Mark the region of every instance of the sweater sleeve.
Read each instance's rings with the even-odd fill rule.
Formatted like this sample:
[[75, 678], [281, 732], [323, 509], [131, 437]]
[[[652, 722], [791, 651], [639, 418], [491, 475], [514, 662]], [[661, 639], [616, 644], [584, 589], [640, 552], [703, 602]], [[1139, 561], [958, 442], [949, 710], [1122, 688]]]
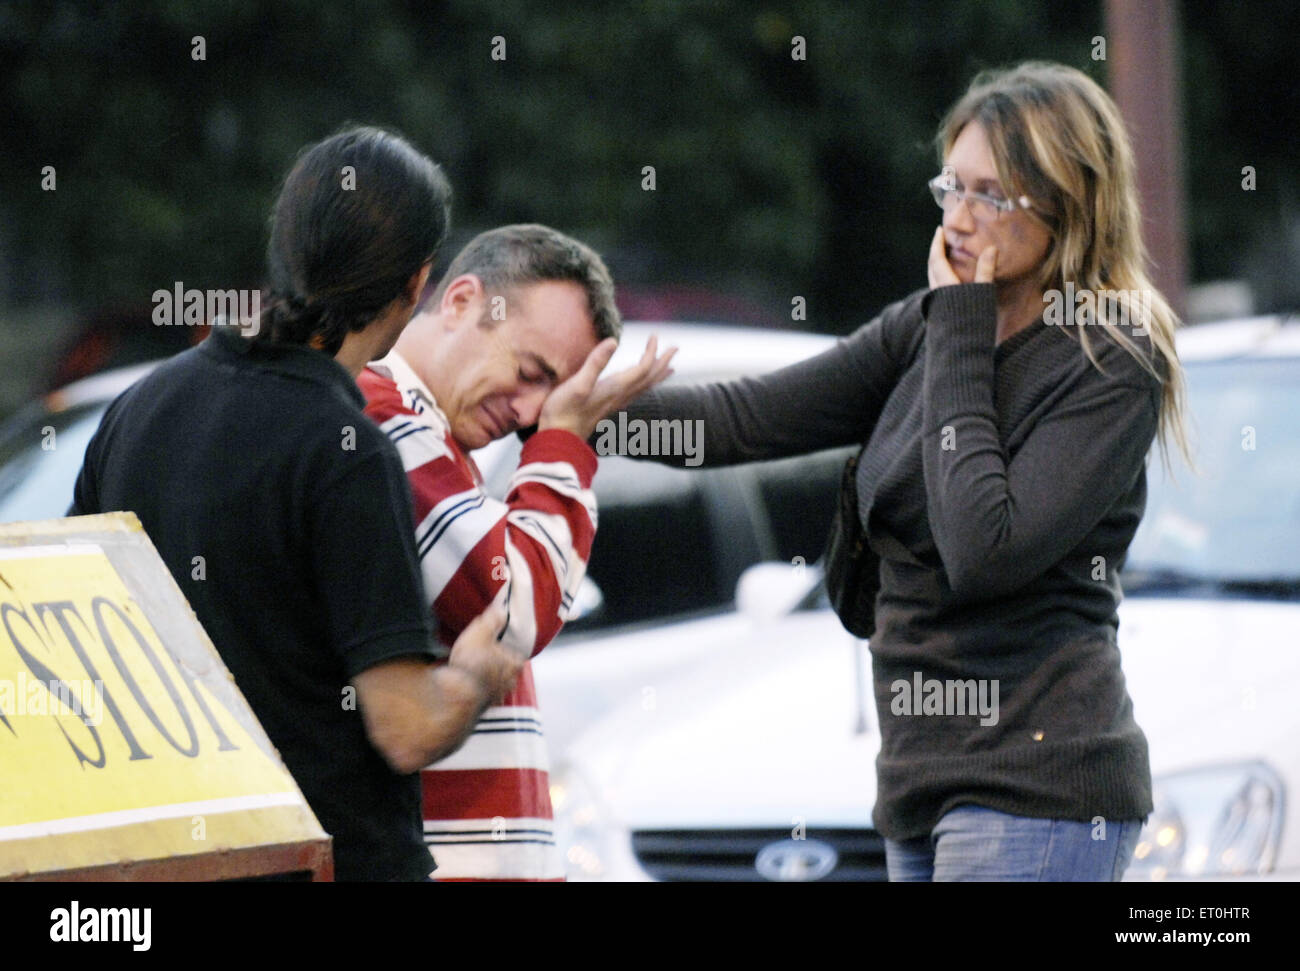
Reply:
[[503, 641], [516, 649], [535, 656], [559, 633], [586, 571], [596, 530], [597, 512], [591, 485], [597, 463], [594, 453], [577, 436], [555, 428], [537, 433], [525, 444], [504, 503], [490, 498], [448, 458], [409, 473], [418, 508], [427, 503], [432, 511], [421, 525], [421, 562], [435, 617], [445, 638], [452, 639], [494, 600], [503, 601], [508, 613]]
[[993, 284], [964, 284], [933, 290], [926, 312], [926, 352], [924, 378], [923, 466], [930, 528], [952, 590], [960, 596], [998, 597], [1027, 584], [1076, 547], [1128, 491], [1142, 470], [1158, 424], [1157, 399], [1140, 379], [1108, 377], [1095, 370], [1039, 419], [1012, 461], [1008, 461], [999, 435], [994, 404], [995, 298]]
[[[866, 441], [901, 373], [911, 333], [920, 323], [919, 302], [923, 292], [886, 307], [880, 315], [821, 354], [764, 375], [702, 385], [660, 387], [641, 396], [626, 409], [628, 420], [703, 420], [703, 466], [718, 466], [785, 457]], [[645, 456], [665, 464], [681, 466], [686, 462], [681, 455]]]
[[392, 382], [367, 369], [357, 382], [367, 397], [366, 414], [388, 435], [402, 458], [414, 503], [415, 538], [425, 593], [442, 640], [449, 646], [475, 617], [493, 602], [501, 601], [508, 612], [503, 642], [532, 657], [557, 635], [585, 573], [596, 529], [597, 513], [591, 486], [597, 467], [597, 457], [583, 441], [567, 431], [555, 429], [538, 432], [526, 442], [504, 503], [487, 495], [475, 479], [464, 456], [452, 438], [405, 405]]

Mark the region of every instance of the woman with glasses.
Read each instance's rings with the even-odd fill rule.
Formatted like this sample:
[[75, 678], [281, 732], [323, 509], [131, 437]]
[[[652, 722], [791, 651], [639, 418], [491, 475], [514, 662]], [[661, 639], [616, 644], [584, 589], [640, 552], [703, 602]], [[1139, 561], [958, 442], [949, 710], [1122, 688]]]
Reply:
[[1054, 64], [1029, 63], [979, 76], [946, 116], [937, 137], [942, 170], [929, 186], [943, 213], [927, 255], [929, 287], [896, 302], [829, 352], [762, 377], [703, 386], [655, 389], [629, 409], [629, 418], [703, 418], [710, 466], [769, 459], [851, 444], [864, 446], [846, 473], [844, 504], [829, 556], [829, 587], [846, 627], [870, 640], [881, 738], [874, 823], [886, 840], [887, 869], [892, 880], [1118, 880], [1131, 859], [1152, 799], [1146, 739], [1133, 717], [1116, 642], [1120, 568], [1145, 506], [1145, 465], [1155, 437], [1184, 450], [1181, 370], [1174, 351], [1175, 315], [1147, 277], [1131, 149], [1117, 108], [1101, 88], [1080, 71]]

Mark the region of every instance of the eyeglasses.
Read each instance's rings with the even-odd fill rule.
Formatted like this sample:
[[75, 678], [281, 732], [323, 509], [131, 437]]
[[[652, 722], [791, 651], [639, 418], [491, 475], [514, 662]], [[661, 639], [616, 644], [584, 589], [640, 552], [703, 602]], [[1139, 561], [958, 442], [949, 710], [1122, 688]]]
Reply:
[[1005, 213], [1012, 212], [1020, 208], [1031, 208], [1031, 202], [1025, 195], [1016, 200], [1006, 199], [996, 196], [969, 190], [959, 189], [954, 170], [950, 167], [945, 167], [940, 175], [929, 181], [928, 185], [937, 204], [946, 212], [950, 210], [960, 201], [964, 200], [973, 218], [983, 222], [994, 222]]

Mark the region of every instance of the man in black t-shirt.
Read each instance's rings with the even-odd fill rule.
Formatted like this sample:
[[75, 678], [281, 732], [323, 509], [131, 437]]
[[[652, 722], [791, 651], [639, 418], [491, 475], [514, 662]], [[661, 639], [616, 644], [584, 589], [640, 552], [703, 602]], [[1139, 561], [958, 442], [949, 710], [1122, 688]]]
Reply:
[[[70, 515], [129, 508], [138, 515], [324, 828], [334, 836], [338, 879], [419, 879], [433, 868], [423, 841], [417, 775], [399, 775], [370, 737], [355, 705], [347, 705], [343, 687], [369, 668], [399, 659], [423, 664], [437, 657], [415, 563], [409, 492], [397, 452], [360, 411], [363, 399], [351, 377], [338, 363], [310, 348], [259, 349], [231, 328], [217, 328], [206, 342], [164, 364], [114, 402], [87, 451]], [[425, 762], [422, 756], [400, 767], [412, 772]]]
[[[449, 664], [437, 665], [415, 552], [409, 490], [397, 451], [362, 412], [364, 401], [354, 379], [366, 362], [385, 355], [409, 320], [445, 230], [447, 189], [435, 166], [400, 139], [373, 128], [335, 135], [300, 155], [277, 201], [271, 240], [272, 304], [246, 333], [220, 325], [203, 344], [166, 362], [115, 400], [87, 449], [69, 516], [125, 509], [136, 513], [322, 825], [334, 838], [335, 876], [341, 880], [420, 880], [435, 865], [423, 843], [417, 770], [459, 748], [484, 708], [505, 694], [525, 659], [495, 639], [505, 619], [488, 611], [469, 626], [451, 650]], [[355, 169], [357, 190], [340, 207], [338, 173], [345, 164]]]

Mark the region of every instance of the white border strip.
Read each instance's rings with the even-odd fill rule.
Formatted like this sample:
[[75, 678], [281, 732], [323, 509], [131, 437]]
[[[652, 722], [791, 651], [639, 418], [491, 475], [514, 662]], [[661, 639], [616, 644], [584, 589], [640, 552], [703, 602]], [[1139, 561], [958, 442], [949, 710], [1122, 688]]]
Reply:
[[75, 544], [10, 547], [0, 547], [0, 559], [16, 559], [33, 558], [63, 555], [103, 555], [104, 551], [98, 544], [79, 543]]
[[42, 837], [116, 827], [192, 815], [217, 814], [283, 806], [306, 806], [300, 795], [294, 792], [249, 795], [117, 811], [0, 827], [0, 841]]

